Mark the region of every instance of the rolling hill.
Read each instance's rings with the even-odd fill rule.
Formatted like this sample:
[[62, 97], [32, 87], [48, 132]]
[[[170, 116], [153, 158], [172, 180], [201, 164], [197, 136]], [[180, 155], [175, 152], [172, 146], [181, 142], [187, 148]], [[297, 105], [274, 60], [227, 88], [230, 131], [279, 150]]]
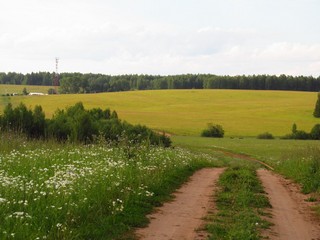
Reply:
[[29, 107], [33, 107], [36, 105], [42, 105], [47, 117], [52, 116], [57, 108], [62, 108], [72, 105], [77, 102], [82, 101], [87, 109], [97, 107], [106, 108], [110, 108], [117, 111], [120, 118], [134, 124], [140, 123], [159, 131], [164, 131], [178, 135], [199, 135], [202, 129], [206, 128], [207, 123], [221, 124], [224, 128], [226, 132], [226, 136], [255, 136], [266, 131], [270, 132], [276, 136], [280, 136], [290, 132], [293, 123], [297, 123], [298, 129], [308, 131], [316, 124], [320, 121], [312, 116], [317, 97], [317, 93], [307, 92], [273, 91], [231, 90], [155, 90], [151, 91], [138, 91], [90, 94], [35, 96], [16, 96], [8, 98], [2, 97], [0, 107], [2, 113], [5, 103], [10, 102], [14, 105], [24, 102]]

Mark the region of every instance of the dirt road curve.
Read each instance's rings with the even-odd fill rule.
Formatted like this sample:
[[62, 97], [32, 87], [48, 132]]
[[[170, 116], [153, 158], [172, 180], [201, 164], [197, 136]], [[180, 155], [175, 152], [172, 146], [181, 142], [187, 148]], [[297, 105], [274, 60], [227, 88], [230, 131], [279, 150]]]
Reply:
[[311, 213], [310, 206], [310, 203], [305, 202], [306, 196], [300, 193], [298, 187], [294, 184], [278, 175], [274, 174], [267, 170], [263, 169], [258, 170], [258, 174], [268, 195], [272, 208], [271, 212], [272, 214], [272, 219], [268, 219], [275, 224], [266, 234], [270, 239], [293, 240], [309, 240], [313, 239], [320, 240], [320, 229], [319, 222], [314, 219]]
[[203, 169], [198, 171], [191, 177], [189, 181], [180, 188], [175, 195], [174, 201], [165, 204], [160, 208], [155, 211], [155, 213], [149, 216], [151, 222], [147, 228], [139, 229], [136, 233], [141, 239], [146, 240], [170, 240], [168, 239], [177, 240], [187, 240], [199, 239], [195, 230], [200, 227], [203, 222], [202, 218], [207, 214], [208, 209], [212, 207], [213, 202], [212, 197], [214, 190], [216, 181], [224, 169], [213, 168], [215, 169]]

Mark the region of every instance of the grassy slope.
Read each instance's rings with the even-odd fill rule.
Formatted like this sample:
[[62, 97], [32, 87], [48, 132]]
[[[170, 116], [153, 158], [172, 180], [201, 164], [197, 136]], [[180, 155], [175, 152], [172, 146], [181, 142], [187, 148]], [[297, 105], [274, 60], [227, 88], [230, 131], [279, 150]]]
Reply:
[[4, 84], [0, 84], [0, 95], [5, 94], [14, 94], [12, 93], [22, 94], [23, 89], [26, 88], [28, 92], [33, 92], [48, 93], [48, 89], [53, 88], [52, 86], [43, 86], [25, 85], [14, 85]]
[[[223, 125], [227, 136], [255, 136], [263, 132], [268, 131], [275, 135], [283, 135], [290, 132], [292, 124], [295, 122], [300, 130], [310, 131], [313, 125], [318, 122], [312, 115], [317, 96], [315, 93], [303, 92], [263, 91], [233, 90], [160, 90], [156, 91], [140, 91], [94, 94], [78, 95], [36, 96], [27, 96], [11, 97], [11, 102], [15, 105], [22, 101], [28, 106], [32, 107], [36, 104], [41, 104], [48, 116], [52, 115], [57, 107], [62, 108], [80, 101], [84, 103], [85, 107], [100, 107], [104, 108], [108, 107], [117, 111], [121, 119], [124, 119], [132, 123], [139, 123], [144, 124], [154, 129], [162, 130], [179, 135], [199, 135], [201, 131], [205, 128], [207, 123], [211, 122]], [[0, 104], [0, 111], [2, 111], [3, 104]]]

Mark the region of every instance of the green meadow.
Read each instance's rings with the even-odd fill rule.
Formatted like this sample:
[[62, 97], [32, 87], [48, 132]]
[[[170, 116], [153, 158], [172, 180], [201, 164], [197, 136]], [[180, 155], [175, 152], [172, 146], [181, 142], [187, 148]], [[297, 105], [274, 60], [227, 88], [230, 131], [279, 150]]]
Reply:
[[96, 107], [105, 108], [110, 108], [117, 111], [120, 118], [125, 120], [133, 124], [143, 124], [153, 129], [160, 131], [164, 131], [175, 135], [198, 136], [208, 123], [221, 124], [224, 128], [226, 136], [254, 136], [267, 131], [276, 136], [281, 136], [291, 132], [291, 128], [293, 123], [297, 124], [299, 130], [304, 130], [308, 132], [319, 121], [312, 116], [317, 96], [315, 92], [264, 91], [237, 90], [157, 90], [153, 91], [138, 91], [92, 94], [33, 96], [18, 96], [10, 97], [9, 101], [1, 98], [0, 111], [4, 109], [4, 101], [10, 102], [15, 106], [22, 102], [32, 108], [38, 104], [42, 106], [48, 118], [52, 116], [57, 108], [63, 109], [67, 106], [73, 105], [81, 100], [86, 108], [92, 108]]
[[273, 160], [277, 161], [283, 158], [287, 158], [297, 152], [302, 151], [308, 148], [312, 148], [320, 146], [319, 141], [311, 140], [289, 140], [275, 139], [271, 140], [265, 139], [259, 139], [251, 137], [247, 138], [241, 138], [237, 137], [233, 138], [228, 137], [222, 138], [207, 138], [191, 136], [171, 136], [172, 140], [177, 146], [184, 147], [190, 149], [194, 151], [199, 151], [208, 153], [218, 151], [229, 151], [246, 155], [251, 156], [260, 160], [269, 162]]

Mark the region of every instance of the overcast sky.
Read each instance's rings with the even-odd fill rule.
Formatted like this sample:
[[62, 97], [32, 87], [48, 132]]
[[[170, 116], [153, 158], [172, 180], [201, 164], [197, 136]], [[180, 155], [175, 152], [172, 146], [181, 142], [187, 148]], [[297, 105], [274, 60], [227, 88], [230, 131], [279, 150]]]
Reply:
[[280, 74], [320, 76], [320, 0], [27, 0], [0, 0], [0, 72], [12, 71], [25, 73], [43, 71], [55, 72], [55, 57], [59, 57], [59, 72], [71, 72], [115, 74], [158, 74], [163, 75], [189, 73], [210, 73], [222, 75], [255, 74]]

